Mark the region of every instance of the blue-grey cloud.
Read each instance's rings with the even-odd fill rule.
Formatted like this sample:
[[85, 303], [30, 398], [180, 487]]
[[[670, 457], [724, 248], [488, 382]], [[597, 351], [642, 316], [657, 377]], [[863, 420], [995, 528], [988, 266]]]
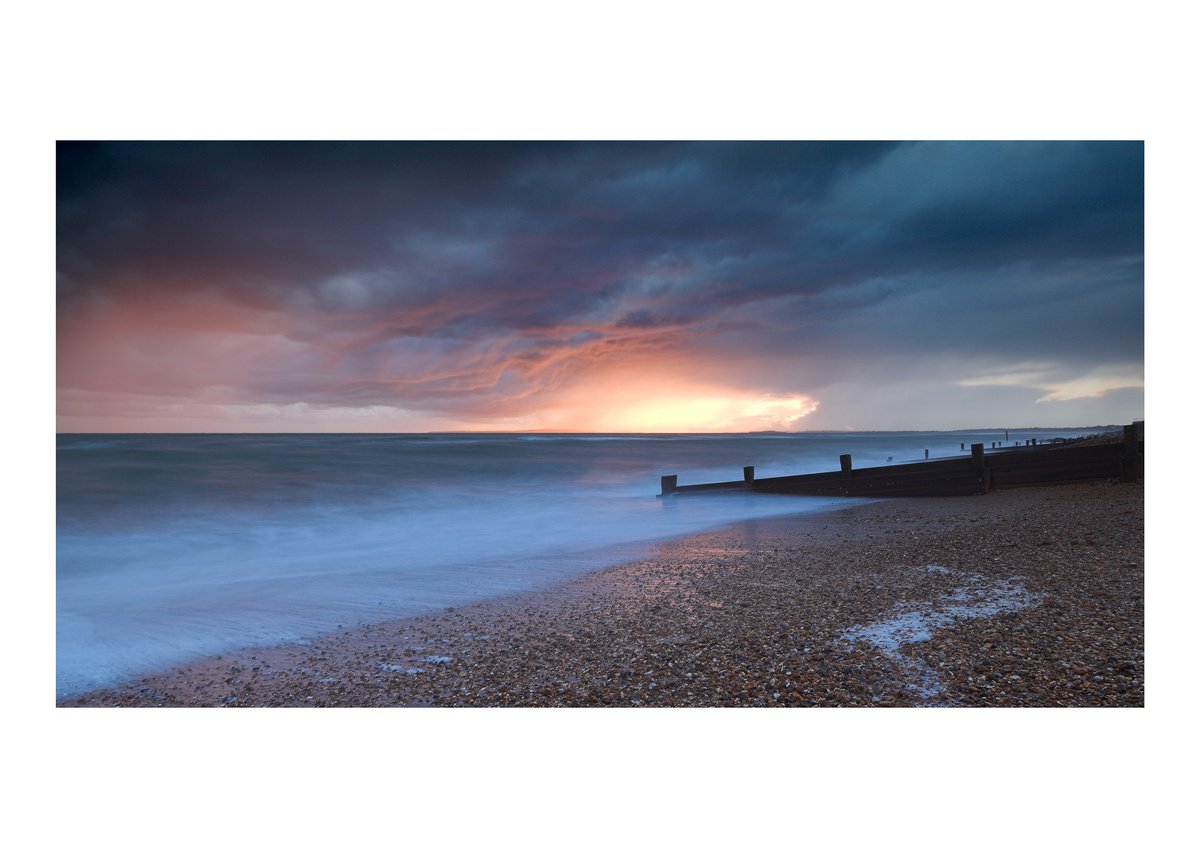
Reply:
[[[392, 403], [464, 415], [477, 408], [507, 414], [604, 364], [684, 357], [754, 388], [817, 393], [867, 374], [878, 382], [878, 362], [970, 361], [980, 368], [1037, 361], [1075, 369], [1140, 366], [1142, 349], [1143, 149], [1141, 142], [654, 143], [100, 143], [60, 143], [58, 154], [58, 258], [60, 383], [70, 391], [96, 388], [95, 360], [119, 337], [128, 369], [130, 336], [173, 325], [198, 334], [226, 326], [273, 341], [266, 347], [221, 348], [238, 369], [209, 368], [204, 384], [244, 400], [338, 404]], [[172, 381], [165, 365], [154, 384]]]

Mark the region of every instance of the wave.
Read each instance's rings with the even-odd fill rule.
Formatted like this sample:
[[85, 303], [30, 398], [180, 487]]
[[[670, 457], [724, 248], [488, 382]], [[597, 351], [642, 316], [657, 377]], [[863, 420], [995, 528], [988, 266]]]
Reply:
[[847, 506], [849, 501], [731, 493], [707, 498], [657, 499], [661, 474], [678, 474], [681, 484], [741, 479], [741, 466], [755, 464], [759, 477], [835, 469], [838, 454], [853, 451], [855, 466], [958, 452], [969, 436], [943, 433], [844, 437], [678, 436], [641, 434], [403, 435], [301, 435], [59, 437], [57, 504], [57, 685], [60, 694], [84, 691], [199, 656], [307, 637], [345, 625], [423, 613], [484, 598], [539, 588], [590, 570], [634, 558], [656, 541], [737, 521]]

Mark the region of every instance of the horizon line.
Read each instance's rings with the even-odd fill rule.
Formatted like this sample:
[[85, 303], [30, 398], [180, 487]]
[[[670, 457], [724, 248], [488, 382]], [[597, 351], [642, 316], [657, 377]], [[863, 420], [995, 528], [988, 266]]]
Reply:
[[[841, 433], [905, 433], [938, 432], [950, 433], [1001, 430], [1013, 431], [1054, 430], [1089, 430], [1119, 428], [1124, 424], [1105, 424], [1050, 426], [999, 426], [961, 427], [948, 429], [928, 428], [881, 429], [859, 428], [788, 430], [714, 431], [618, 431], [542, 429], [510, 430], [440, 430], [418, 431], [160, 431], [70, 431], [56, 430], [55, 435], [115, 436], [120, 435], [377, 435], [561, 435], [652, 436], [735, 436], [758, 435], [795, 435]], [[1142, 423], [1143, 419], [1138, 418], [1131, 423]]]

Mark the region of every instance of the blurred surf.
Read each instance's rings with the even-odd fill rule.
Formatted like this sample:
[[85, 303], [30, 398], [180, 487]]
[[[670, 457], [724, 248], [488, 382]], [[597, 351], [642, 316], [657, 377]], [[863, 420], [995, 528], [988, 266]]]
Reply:
[[115, 683], [180, 662], [244, 647], [302, 639], [327, 631], [538, 588], [646, 553], [651, 542], [743, 520], [847, 506], [846, 500], [734, 494], [700, 498], [656, 499], [661, 474], [679, 474], [680, 483], [740, 479], [742, 465], [754, 464], [760, 477], [836, 469], [839, 453], [852, 453], [858, 467], [942, 455], [957, 455], [963, 442], [999, 440], [1003, 430], [974, 433], [843, 433], [720, 435], [503, 434], [353, 435], [59, 435], [57, 469], [57, 691], [60, 696]]

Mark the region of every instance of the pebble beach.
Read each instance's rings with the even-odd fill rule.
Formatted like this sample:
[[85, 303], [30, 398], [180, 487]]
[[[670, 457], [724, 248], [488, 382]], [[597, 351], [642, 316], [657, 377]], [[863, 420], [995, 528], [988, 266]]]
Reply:
[[831, 512], [753, 521], [662, 543], [648, 557], [573, 580], [547, 591], [493, 600], [422, 617], [340, 630], [318, 640], [213, 657], [107, 689], [59, 700], [58, 706], [371, 707], [523, 706], [627, 707], [806, 706], [1144, 706], [1144, 583], [1143, 486], [1101, 481], [994, 492], [985, 496], [880, 501]]

